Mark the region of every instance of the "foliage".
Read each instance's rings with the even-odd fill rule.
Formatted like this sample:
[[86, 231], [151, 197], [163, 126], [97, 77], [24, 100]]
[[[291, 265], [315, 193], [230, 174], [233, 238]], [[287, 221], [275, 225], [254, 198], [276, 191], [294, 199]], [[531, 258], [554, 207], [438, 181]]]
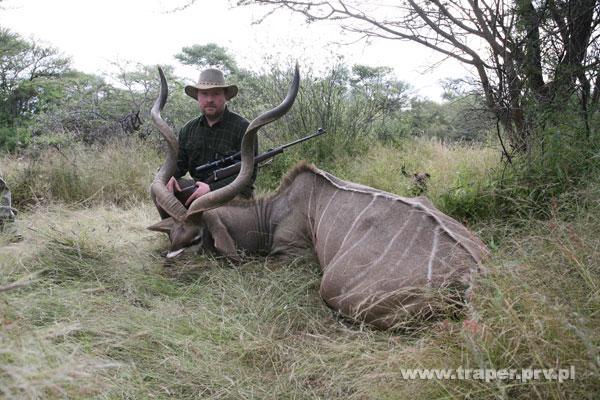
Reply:
[[46, 89], [44, 83], [50, 78], [56, 78], [69, 69], [70, 60], [60, 55], [58, 50], [54, 48], [43, 46], [35, 42], [24, 40], [17, 35], [4, 28], [0, 28], [0, 125], [5, 126], [14, 126], [25, 123], [33, 115], [42, 111], [47, 102], [51, 101], [53, 94]]
[[210, 43], [205, 45], [200, 45], [196, 44], [192, 46], [182, 48], [181, 52], [175, 55], [175, 58], [185, 65], [189, 65], [204, 69], [210, 67], [221, 69], [226, 74], [235, 74], [239, 73], [237, 62], [227, 49], [213, 43]]
[[[88, 143], [106, 141], [113, 137], [134, 134], [144, 138], [156, 135], [152, 124], [143, 124], [149, 120], [148, 114], [157, 89], [157, 83], [155, 67], [114, 64], [118, 72], [113, 76], [104, 77], [80, 72], [70, 69], [70, 61], [60, 55], [57, 49], [42, 46], [35, 42], [26, 40], [4, 28], [0, 32], [0, 52], [2, 61], [0, 65], [0, 127], [1, 131], [0, 150], [14, 151], [28, 145], [31, 137], [53, 133], [71, 134], [75, 139]], [[193, 114], [193, 103], [183, 101], [182, 89], [173, 92], [171, 102], [174, 107], [165, 115], [177, 124], [182, 124]], [[171, 83], [180, 88], [183, 84], [173, 76], [171, 66], [165, 68]]]
[[[353, 158], [349, 157], [338, 159], [335, 168], [330, 171], [337, 175], [350, 180], [403, 196], [410, 197], [420, 194], [427, 196], [439, 209], [458, 220], [471, 223], [497, 217], [497, 210], [489, 206], [494, 197], [494, 193], [489, 187], [496, 177], [495, 171], [499, 166], [499, 159], [496, 148], [478, 143], [444, 143], [435, 138], [402, 139], [396, 146], [372, 144], [362, 158]], [[417, 187], [411, 176], [416, 173], [426, 173], [430, 175], [425, 187]]]
[[38, 135], [42, 135], [47, 132], [72, 132], [86, 140], [87, 135], [105, 125], [106, 121], [104, 106], [113, 96], [112, 88], [100, 77], [78, 72], [71, 72], [62, 76], [60, 81], [54, 80], [48, 82], [55, 94], [54, 100], [42, 114], [36, 116], [31, 125], [34, 133]]
[[588, 141], [584, 139], [573, 140], [574, 133], [567, 127], [553, 129], [548, 129], [544, 143], [545, 148], [538, 148], [529, 159], [521, 158], [516, 158], [510, 168], [506, 170], [504, 184], [502, 188], [503, 208], [517, 212], [524, 217], [534, 215], [538, 217], [547, 218], [552, 204], [558, 199], [575, 191], [595, 178], [599, 172], [597, 160], [600, 149], [600, 143]]
[[[431, 118], [417, 124], [419, 109], [408, 105], [419, 103], [410, 99], [410, 85], [396, 79], [389, 68], [355, 64], [348, 67], [341, 59], [319, 75], [309, 66], [302, 66], [302, 87], [294, 109], [283, 121], [262, 132], [262, 147], [267, 148], [312, 132], [318, 127], [325, 127], [329, 133], [320, 142], [320, 146], [310, 144], [302, 147], [295, 158], [310, 158], [328, 165], [336, 156], [337, 152], [356, 154], [363, 152], [371, 139], [396, 142], [400, 137], [417, 133], [427, 125], [433, 136], [443, 136], [442, 130], [434, 128]], [[16, 120], [25, 130], [5, 129], [0, 148], [11, 151], [28, 145], [30, 138], [54, 132], [72, 136], [76, 140], [91, 144], [133, 134], [143, 138], [159, 139], [159, 135], [150, 120], [148, 113], [156, 94], [158, 81], [154, 67], [128, 63], [115, 63], [116, 73], [110, 76], [98, 76], [67, 70], [22, 83], [21, 88], [35, 94], [35, 108], [27, 114], [21, 114]], [[225, 69], [242, 90], [230, 105], [232, 109], [251, 118], [278, 103], [285, 94], [291, 69], [282, 67], [266, 59], [264, 70], [256, 72], [240, 68], [226, 49], [214, 44], [187, 46], [176, 57], [183, 63], [200, 67], [215, 66]], [[197, 105], [186, 96], [182, 90], [184, 83], [174, 75], [170, 66], [163, 66], [170, 86], [170, 97], [163, 116], [176, 131], [191, 118], [197, 115]], [[128, 123], [132, 117], [139, 118], [136, 132]], [[13, 39], [26, 48], [31, 44], [12, 34]], [[446, 131], [447, 137], [463, 137], [462, 132], [452, 136]], [[469, 137], [482, 135], [468, 132]]]
[[491, 116], [487, 111], [479, 98], [473, 95], [461, 95], [446, 99], [442, 104], [426, 99], [414, 98], [410, 99], [410, 108], [404, 113], [400, 127], [404, 133], [416, 136], [433, 137], [443, 140], [459, 141], [484, 141], [490, 136], [495, 124]]
[[[401, 133], [396, 129], [397, 119], [404, 118], [403, 108], [408, 100], [408, 85], [396, 79], [388, 68], [374, 68], [355, 64], [351, 69], [341, 62], [326, 68], [320, 76], [309, 66], [301, 66], [301, 87], [293, 108], [279, 121], [262, 129], [259, 136], [260, 148], [265, 150], [313, 133], [320, 127], [325, 128], [327, 133], [317, 139], [288, 150], [263, 169], [259, 179], [269, 188], [277, 187], [280, 177], [294, 164], [303, 159], [309, 160], [324, 168], [333, 170], [339, 157], [361, 155], [375, 142], [393, 142], [400, 139]], [[285, 96], [291, 77], [292, 66], [285, 68], [271, 64], [263, 73], [238, 75], [238, 85], [244, 89], [231, 103], [236, 111], [251, 118], [279, 103]]]
[[26, 129], [35, 116], [46, 111], [48, 105], [56, 100], [56, 93], [55, 86], [50, 83], [52, 79], [64, 73], [68, 68], [69, 60], [60, 56], [57, 49], [41, 46], [34, 42], [24, 40], [17, 35], [5, 29], [0, 29], [0, 149], [6, 149], [12, 151], [25, 146], [29, 143], [31, 135]]
[[[112, 78], [118, 85], [109, 84], [105, 78], [74, 71], [64, 75], [60, 80], [50, 82], [56, 89], [57, 94], [56, 98], [44, 113], [38, 115], [32, 120], [31, 128], [35, 135], [47, 132], [59, 132], [72, 135], [75, 139], [88, 143], [103, 142], [115, 137], [121, 137], [133, 134], [145, 139], [156, 134], [155, 130], [149, 120], [149, 111], [154, 100], [153, 96], [157, 88], [155, 67], [137, 65], [128, 71], [122, 69]], [[172, 105], [164, 118], [174, 118], [183, 119], [190, 115], [188, 104], [181, 101], [182, 95], [175, 90], [170, 100]], [[126, 117], [139, 116], [141, 126], [134, 130], [125, 124]], [[170, 84], [180, 87], [180, 81], [172, 79]], [[172, 77], [171, 68], [166, 68], [167, 74]]]
[[18, 149], [27, 147], [31, 141], [31, 137], [27, 129], [23, 127], [0, 127], [0, 149], [5, 149], [12, 152]]
[[[327, 163], [333, 159], [341, 152], [357, 153], [364, 150], [364, 142], [372, 139], [385, 141], [399, 138], [393, 127], [393, 120], [400, 117], [402, 109], [408, 100], [408, 85], [396, 79], [387, 68], [372, 69], [361, 65], [354, 65], [351, 69], [341, 62], [328, 68], [319, 77], [309, 65], [302, 68], [302, 84], [294, 106], [281, 122], [262, 131], [268, 142], [274, 139], [273, 130], [279, 130], [278, 139], [290, 140], [313, 132], [319, 127], [324, 127], [328, 132], [325, 137], [319, 139], [319, 146], [303, 146], [303, 156]], [[248, 77], [242, 82], [249, 87], [240, 97], [241, 109], [253, 109], [245, 115], [255, 115], [260, 111], [270, 108], [284, 97], [291, 77], [291, 68], [285, 70], [275, 66], [270, 66], [268, 74], [262, 74], [252, 79]]]

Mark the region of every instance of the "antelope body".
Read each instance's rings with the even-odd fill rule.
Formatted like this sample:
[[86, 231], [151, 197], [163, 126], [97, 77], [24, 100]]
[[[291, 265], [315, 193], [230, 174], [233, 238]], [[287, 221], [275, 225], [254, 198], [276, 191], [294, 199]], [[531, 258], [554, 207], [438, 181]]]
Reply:
[[240, 252], [295, 257], [308, 249], [315, 253], [324, 273], [319, 292], [327, 304], [344, 315], [386, 329], [399, 324], [413, 316], [432, 311], [431, 292], [451, 287], [463, 294], [470, 287], [471, 279], [488, 251], [485, 245], [465, 227], [439, 211], [424, 197], [404, 198], [365, 186], [341, 180], [326, 172], [304, 163], [298, 165], [284, 178], [278, 190], [270, 196], [253, 200], [233, 199], [252, 174], [255, 136], [260, 127], [280, 117], [290, 108], [298, 89], [298, 69], [287, 97], [281, 105], [252, 121], [242, 142], [242, 169], [236, 180], [229, 185], [199, 198], [186, 210], [164, 186], [174, 170], [177, 146], [176, 137], [160, 117], [159, 112], [166, 100], [166, 83], [161, 70], [161, 95], [153, 108], [153, 117], [170, 146], [166, 162], [157, 174], [151, 189], [156, 205], [172, 216], [148, 228], [170, 234], [172, 257], [196, 245], [236, 259]]

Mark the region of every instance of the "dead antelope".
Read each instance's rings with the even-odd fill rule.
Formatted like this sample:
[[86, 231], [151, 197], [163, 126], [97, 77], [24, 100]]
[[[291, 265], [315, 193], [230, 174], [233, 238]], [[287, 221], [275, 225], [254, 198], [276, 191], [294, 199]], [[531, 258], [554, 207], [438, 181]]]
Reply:
[[471, 277], [480, 267], [481, 260], [488, 252], [486, 246], [464, 226], [439, 211], [425, 198], [404, 198], [365, 186], [345, 181], [305, 163], [296, 166], [283, 180], [278, 190], [269, 196], [255, 200], [241, 201], [234, 198], [250, 179], [253, 172], [254, 143], [259, 128], [281, 117], [291, 108], [299, 88], [299, 74], [297, 66], [293, 81], [286, 97], [280, 105], [252, 120], [243, 139], [241, 147], [242, 166], [240, 173], [232, 183], [195, 200], [188, 210], [164, 186], [175, 170], [178, 148], [177, 140], [172, 130], [159, 115], [167, 99], [166, 79], [160, 70], [161, 92], [152, 109], [151, 116], [169, 145], [166, 160], [152, 183], [151, 192], [156, 205], [171, 216], [148, 228], [169, 234], [171, 247], [168, 257], [173, 257], [188, 249], [204, 248], [235, 259], [239, 253], [295, 256], [309, 249], [316, 254], [323, 272], [319, 293], [327, 304], [344, 315], [384, 329], [399, 325], [416, 314], [429, 313], [433, 308], [427, 294], [446, 288], [456, 288], [462, 293], [470, 287]]

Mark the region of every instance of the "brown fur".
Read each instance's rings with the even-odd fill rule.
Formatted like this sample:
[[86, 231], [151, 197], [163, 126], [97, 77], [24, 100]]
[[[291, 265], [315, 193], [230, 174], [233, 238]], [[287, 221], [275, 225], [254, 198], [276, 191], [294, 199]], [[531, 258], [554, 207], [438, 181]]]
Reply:
[[318, 174], [319, 170], [311, 163], [303, 160], [296, 163], [282, 178], [278, 187], [274, 192], [263, 195], [258, 198], [251, 198], [249, 199], [237, 197], [228, 203], [229, 206], [235, 206], [240, 207], [249, 206], [259, 199], [267, 201], [278, 195], [284, 191], [293, 183], [297, 176], [304, 172], [310, 172]]

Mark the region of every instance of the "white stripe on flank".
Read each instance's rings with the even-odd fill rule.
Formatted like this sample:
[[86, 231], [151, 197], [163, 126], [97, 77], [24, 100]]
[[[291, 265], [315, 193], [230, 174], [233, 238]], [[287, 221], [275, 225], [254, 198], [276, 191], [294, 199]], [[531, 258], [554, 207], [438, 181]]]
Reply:
[[307, 211], [308, 224], [310, 228], [311, 234], [313, 241], [315, 240], [314, 227], [311, 220], [310, 215], [312, 215], [311, 207], [313, 199], [314, 194], [314, 190], [316, 186], [316, 182], [317, 180], [316, 175], [313, 175], [313, 183], [311, 186], [311, 190], [309, 198], [308, 206]]
[[[358, 240], [349, 248], [345, 250], [342, 254], [335, 258], [335, 260], [331, 264], [324, 267], [324, 273], [327, 269], [331, 268], [339, 262], [339, 261], [353, 250], [359, 245], [360, 245], [362, 241], [369, 237], [369, 235], [373, 229], [375, 227], [371, 226], [370, 226], [363, 236]], [[356, 267], [365, 266], [369, 265], [369, 263], [362, 265], [352, 265]], [[348, 264], [346, 264], [344, 268], [343, 272], [344, 274], [348, 266]]]
[[411, 210], [411, 211], [401, 227], [398, 231], [389, 242], [386, 247], [382, 254], [375, 260], [371, 263], [374, 266], [378, 264], [387, 254], [392, 247], [392, 246], [395, 241], [399, 236], [404, 231], [407, 226], [414, 211]]
[[[342, 207], [338, 207], [332, 222], [330, 225], [329, 231], [326, 234], [323, 246], [323, 261], [326, 262], [327, 258], [327, 248], [328, 239], [331, 233], [334, 229], [339, 227], [336, 224], [337, 219], [339, 214], [343, 209]], [[351, 193], [351, 200], [354, 195], [356, 193], [352, 192]]]
[[427, 283], [429, 287], [431, 285], [432, 275], [432, 269], [436, 251], [437, 251], [438, 241], [440, 228], [439, 226], [435, 228], [432, 249], [429, 258], [428, 264]]
[[354, 229], [357, 222], [362, 216], [366, 211], [366, 210], [370, 208], [378, 196], [378, 194], [374, 194], [372, 199], [370, 203], [360, 212], [353, 222], [346, 234], [340, 245], [340, 249], [342, 249], [347, 239], [350, 234]]
[[413, 212], [411, 212], [404, 222], [400, 229], [396, 233], [387, 245], [385, 249], [379, 257], [365, 265], [362, 271], [355, 276], [347, 286], [355, 286], [355, 283], [361, 280], [368, 274], [372, 274], [373, 272], [372, 268], [379, 264], [384, 258], [392, 247], [393, 243], [397, 239], [407, 226], [411, 216]]
[[[416, 228], [411, 238], [409, 243], [406, 245], [404, 250], [400, 257], [398, 259], [398, 263], [396, 263], [396, 267], [397, 267], [407, 254], [409, 250], [411, 250], [414, 243], [420, 234], [423, 228], [423, 224], [417, 223]], [[422, 215], [422, 219], [426, 219], [428, 215], [424, 214], [420, 214]]]
[[319, 218], [319, 220], [316, 227], [316, 234], [318, 235], [322, 220], [328, 209], [333, 200], [339, 192], [339, 190], [335, 190], [327, 203], [326, 207], [325, 208]]

